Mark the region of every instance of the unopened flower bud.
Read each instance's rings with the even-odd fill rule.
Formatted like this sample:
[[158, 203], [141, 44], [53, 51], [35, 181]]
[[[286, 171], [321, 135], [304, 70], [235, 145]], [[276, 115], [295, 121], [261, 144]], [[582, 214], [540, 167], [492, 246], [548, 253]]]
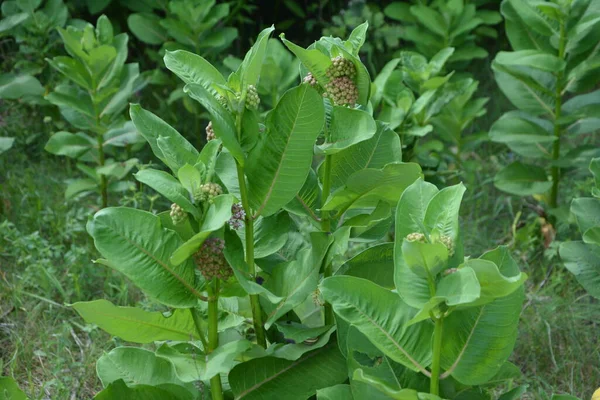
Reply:
[[314, 76], [309, 72], [303, 79], [303, 83], [306, 83], [315, 88], [318, 86], [318, 83]]
[[454, 243], [451, 237], [444, 235], [443, 235], [438, 239], [440, 243], [441, 243], [447, 248], [448, 252], [448, 256], [451, 257], [453, 256], [455, 251], [454, 244]]
[[171, 206], [170, 216], [174, 225], [177, 225], [183, 222], [187, 219], [188, 215], [187, 214], [180, 206], [175, 203], [174, 202]]

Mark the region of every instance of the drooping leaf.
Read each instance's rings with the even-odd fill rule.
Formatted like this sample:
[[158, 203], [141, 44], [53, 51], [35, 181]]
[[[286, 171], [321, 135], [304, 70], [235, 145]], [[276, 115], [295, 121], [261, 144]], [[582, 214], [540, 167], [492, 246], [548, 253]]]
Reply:
[[126, 341], [137, 343], [150, 343], [154, 341], [173, 340], [185, 341], [198, 338], [196, 330], [190, 311], [183, 309], [176, 309], [171, 316], [166, 316], [160, 312], [150, 312], [134, 307], [119, 307], [106, 300], [101, 299], [87, 302], [78, 302], [71, 305], [87, 323], [98, 325], [103, 330]]
[[315, 351], [307, 353], [297, 360], [293, 361], [271, 357], [259, 358], [240, 364], [233, 369], [229, 375], [229, 382], [236, 399], [263, 399], [276, 399], [303, 400], [315, 394], [317, 390], [342, 383], [347, 378], [345, 360], [340, 353], [335, 342], [331, 343]]
[[406, 323], [415, 315], [416, 311], [405, 304], [398, 295], [371, 282], [363, 279], [347, 276], [335, 276], [326, 279], [321, 283], [320, 290], [325, 300], [331, 304], [336, 314], [357, 328], [362, 333], [380, 350], [387, 356], [413, 370], [424, 372], [431, 360], [431, 350], [430, 345], [432, 326], [428, 324], [421, 324], [405, 327]]
[[194, 267], [191, 260], [177, 267], [169, 261], [169, 256], [183, 243], [176, 233], [165, 229], [161, 226], [159, 217], [144, 211], [126, 208], [105, 208], [94, 215], [87, 225], [87, 230], [94, 240], [95, 246], [106, 259], [99, 262], [121, 272], [146, 293], [160, 302], [169, 306], [181, 308], [188, 308], [195, 305], [200, 294], [195, 287], [195, 278]]
[[594, 297], [600, 298], [600, 246], [576, 241], [562, 243], [559, 250], [560, 255], [566, 267], [575, 277], [580, 284]]

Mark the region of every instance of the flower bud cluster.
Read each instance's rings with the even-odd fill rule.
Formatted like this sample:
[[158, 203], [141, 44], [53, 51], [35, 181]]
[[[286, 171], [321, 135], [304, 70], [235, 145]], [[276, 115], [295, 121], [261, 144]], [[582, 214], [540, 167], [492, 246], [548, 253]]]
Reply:
[[240, 229], [244, 226], [244, 222], [246, 215], [245, 211], [241, 203], [237, 202], [232, 205], [232, 216], [229, 220], [228, 223], [231, 229], [236, 230]]
[[225, 244], [224, 240], [219, 238], [209, 238], [203, 243], [201, 247], [194, 255], [194, 260], [198, 268], [206, 280], [211, 280], [214, 278], [225, 280], [232, 276], [233, 272], [226, 260], [223, 252]]
[[443, 235], [437, 240], [441, 243], [447, 248], [449, 257], [451, 257], [454, 255], [455, 251], [454, 243], [451, 237], [444, 235]]
[[325, 85], [325, 92], [323, 96], [329, 97], [335, 105], [345, 106], [349, 106], [353, 107], [358, 101], [358, 89], [352, 79], [346, 76], [334, 78]]
[[410, 241], [411, 242], [419, 242], [424, 243], [426, 242], [425, 237], [425, 235], [421, 233], [415, 232], [416, 233], [412, 233], [406, 236], [406, 240]]
[[216, 138], [212, 124], [212, 120], [206, 127], [205, 129], [206, 133], [206, 138], [207, 142], [215, 139]]
[[197, 202], [203, 203], [207, 202], [212, 205], [214, 197], [223, 194], [223, 189], [218, 183], [209, 182], [200, 186], [199, 191], [194, 194], [194, 200]]
[[314, 88], [316, 88], [318, 87], [318, 83], [315, 77], [309, 72], [304, 78], [303, 81], [303, 83], [307, 83], [308, 84]]
[[351, 60], [347, 59], [342, 56], [337, 56], [331, 60], [332, 64], [328, 69], [326, 73], [329, 78], [332, 79], [343, 77], [348, 77], [353, 80], [356, 76], [356, 69], [354, 65]]
[[171, 206], [170, 216], [174, 225], [177, 225], [185, 221], [188, 217], [187, 213], [178, 205], [174, 202]]
[[246, 101], [245, 105], [247, 109], [252, 110], [257, 110], [260, 103], [260, 98], [257, 91], [256, 87], [253, 85], [248, 85], [246, 97]]

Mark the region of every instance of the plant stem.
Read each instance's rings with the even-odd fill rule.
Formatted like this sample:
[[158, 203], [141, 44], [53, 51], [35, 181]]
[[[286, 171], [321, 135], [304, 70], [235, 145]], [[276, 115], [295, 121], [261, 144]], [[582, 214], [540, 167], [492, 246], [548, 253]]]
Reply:
[[205, 337], [200, 321], [200, 317], [196, 308], [190, 308], [191, 315], [194, 322], [197, 333], [202, 343], [205, 350], [208, 348], [208, 344]]
[[[102, 208], [106, 208], [108, 205], [108, 198], [107, 181], [106, 176], [101, 174], [100, 177], [100, 188], [102, 200]], [[97, 134], [98, 151], [99, 157], [99, 165], [104, 167], [105, 163], [105, 156], [103, 148], [104, 141], [103, 140], [103, 135]]]
[[430, 393], [434, 395], [439, 396], [439, 387], [440, 371], [441, 349], [443, 329], [443, 317], [439, 316], [441, 317], [436, 317], [435, 322], [434, 334], [433, 343], [433, 355], [431, 371], [430, 389]]
[[[564, 71], [562, 70], [557, 73], [555, 92], [554, 132], [555, 140], [553, 146], [552, 160], [555, 164], [560, 157], [560, 140], [562, 132], [559, 122], [561, 117], [562, 99], [562, 92], [564, 85]], [[556, 208], [558, 204], [558, 189], [560, 177], [560, 167], [556, 165], [553, 165], [551, 170], [552, 180], [552, 186], [550, 200], [550, 208]], [[561, 22], [560, 29], [560, 37], [558, 53], [558, 58], [564, 61], [565, 57], [566, 37], [564, 22]]]
[[[209, 296], [208, 305], [208, 348], [206, 352], [208, 354], [213, 352], [218, 346], [218, 307], [219, 285], [219, 280], [217, 277], [213, 282], [208, 284], [208, 292]], [[211, 391], [213, 400], [223, 400], [224, 398], [220, 374], [213, 376], [210, 380]]]
[[[254, 279], [256, 272], [254, 258], [254, 228], [252, 211], [249, 204], [248, 195], [243, 167], [236, 162], [242, 205], [245, 211], [245, 222], [246, 258], [245, 260], [248, 266], [248, 272]], [[262, 320], [262, 313], [259, 300], [258, 295], [249, 295], [253, 319], [253, 324], [256, 335], [257, 343], [264, 348], [266, 348], [266, 337]]]
[[[331, 190], [331, 167], [332, 169], [331, 155], [326, 155], [324, 162], [324, 170], [322, 194], [321, 200], [324, 207]], [[323, 232], [330, 233], [331, 229], [330, 212], [321, 210], [321, 228]], [[334, 317], [332, 308], [330, 304], [326, 302], [325, 307], [325, 325], [334, 325]], [[327, 262], [327, 256], [324, 256], [323, 264], [324, 278], [330, 277], [332, 274], [332, 265]]]

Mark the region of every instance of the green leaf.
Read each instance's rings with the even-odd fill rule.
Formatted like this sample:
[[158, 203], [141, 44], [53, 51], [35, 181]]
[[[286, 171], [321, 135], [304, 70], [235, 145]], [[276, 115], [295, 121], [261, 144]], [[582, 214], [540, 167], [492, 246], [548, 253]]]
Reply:
[[144, 349], [132, 347], [118, 347], [99, 358], [96, 365], [96, 370], [99, 377], [105, 387], [111, 383], [122, 379], [128, 386], [141, 385], [149, 385], [156, 386], [168, 384], [173, 384], [184, 387], [192, 394], [197, 394], [197, 389], [190, 383], [184, 383], [177, 376], [173, 367], [169, 361], [157, 356], [152, 352]]
[[16, 14], [10, 15], [0, 20], [0, 34], [3, 34], [18, 26], [29, 19], [30, 15], [26, 13], [20, 13]]
[[94, 140], [87, 135], [80, 132], [76, 134], [60, 131], [53, 134], [48, 141], [44, 149], [52, 154], [65, 156], [76, 159], [93, 149], [95, 144]]
[[466, 187], [461, 183], [456, 185], [444, 188], [434, 195], [429, 202], [423, 222], [429, 234], [436, 233], [450, 237], [454, 241], [458, 239], [459, 223], [459, 215], [460, 207]]
[[173, 252], [179, 247], [182, 242], [175, 232], [164, 229], [161, 225], [159, 217], [144, 211], [126, 208], [105, 208], [94, 215], [87, 225], [88, 232], [93, 237], [96, 248], [107, 259], [97, 261], [124, 274], [136, 285], [153, 298], [162, 303], [171, 307], [188, 308], [195, 305], [200, 294], [195, 287], [195, 279], [194, 264], [190, 261], [178, 266], [172, 264], [167, 260]]
[[326, 71], [332, 64], [332, 63], [329, 57], [317, 49], [305, 49], [285, 39], [285, 35], [281, 34], [280, 36], [283, 42], [290, 51], [296, 55], [296, 56], [315, 78], [321, 86], [325, 86], [329, 81]]
[[236, 128], [236, 124], [234, 119], [230, 112], [222, 105], [218, 101], [204, 86], [197, 84], [188, 84], [184, 87], [184, 91], [192, 98], [197, 101], [210, 113], [212, 125], [216, 137], [223, 141], [223, 146], [227, 148], [241, 166], [245, 163], [244, 153], [237, 138]]
[[[441, 377], [451, 376], [459, 382], [466, 385], [478, 385], [486, 383], [497, 374], [512, 352], [518, 333], [518, 323], [524, 298], [524, 290], [520, 288], [511, 294], [497, 299], [483, 306], [454, 311], [444, 321], [444, 331], [453, 333], [444, 336], [442, 347], [441, 363], [444, 372]], [[519, 274], [519, 270], [506, 247], [501, 247], [483, 255], [481, 259], [495, 263], [503, 276], [512, 277]]]
[[167, 389], [148, 385], [137, 385], [133, 387], [128, 387], [122, 379], [110, 383], [104, 390], [103, 390], [94, 397], [94, 400], [114, 400], [118, 399], [139, 400], [192, 400], [192, 396], [187, 397], [181, 397], [181, 395], [177, 395]]
[[167, 340], [179, 341], [198, 340], [196, 329], [190, 312], [185, 309], [177, 309], [168, 317], [160, 312], [150, 312], [134, 307], [119, 307], [106, 300], [95, 300], [87, 302], [78, 302], [71, 305], [87, 323], [97, 325], [112, 336], [116, 336], [128, 342], [141, 343], [148, 343]]
[[507, 0], [510, 4], [530, 29], [541, 35], [547, 36], [551, 36], [557, 33], [549, 22], [533, 4], [525, 0]]
[[572, 201], [570, 211], [575, 217], [581, 233], [583, 234], [591, 228], [600, 226], [600, 199], [596, 198], [577, 198]]
[[580, 284], [593, 296], [600, 299], [600, 246], [576, 241], [572, 242], [566, 242], [561, 244], [559, 250], [560, 256], [564, 263], [566, 268], [572, 273]]
[[[402, 161], [402, 156], [400, 140], [397, 133], [392, 130], [385, 124], [376, 120], [377, 130], [373, 136], [369, 139], [356, 144], [331, 156], [331, 187], [333, 191], [342, 186], [345, 185], [351, 175], [356, 172], [368, 168], [379, 169], [390, 163], [397, 163]], [[322, 163], [319, 173], [322, 178]]]
[[481, 305], [486, 304], [498, 298], [502, 298], [511, 294], [521, 287], [527, 278], [526, 274], [520, 272], [509, 277], [503, 275], [500, 271], [498, 266], [492, 261], [481, 259], [470, 259], [465, 262], [463, 267], [459, 268], [459, 272], [463, 268], [467, 268], [472, 269], [475, 273], [481, 289], [481, 294], [476, 304]]
[[[156, 356], [167, 360], [173, 365], [175, 372], [180, 380], [184, 382], [207, 381], [218, 374], [228, 374], [234, 366], [240, 363], [239, 359], [245, 351], [250, 349], [253, 345], [250, 341], [244, 340], [237, 340], [221, 345], [208, 355], [202, 354], [201, 350], [190, 344], [183, 344], [172, 346], [166, 343], [160, 346], [156, 352]], [[185, 351], [191, 349], [193, 351]]]
[[61, 73], [66, 77], [78, 85], [89, 90], [92, 90], [92, 79], [89, 72], [81, 62], [70, 57], [63, 56], [59, 56], [52, 59], [47, 59], [48, 63], [55, 69]]
[[494, 179], [494, 185], [499, 189], [508, 193], [521, 196], [525, 196], [546, 193], [551, 187], [553, 182], [549, 181], [545, 170], [540, 167], [532, 165], [527, 165], [517, 161], [505, 167], [497, 173]]
[[394, 245], [391, 243], [384, 243], [368, 248], [343, 264], [336, 272], [335, 275], [343, 275], [352, 276], [369, 280], [378, 285], [390, 290], [395, 288], [393, 280], [394, 274], [393, 253]]
[[421, 277], [425, 277], [429, 276], [434, 277], [439, 273], [446, 268], [448, 260], [448, 249], [441, 243], [423, 243], [416, 241], [409, 241], [404, 238], [402, 245], [402, 255], [407, 266], [417, 275]]
[[317, 390], [317, 400], [353, 400], [352, 392], [350, 386], [346, 384], [341, 384]]
[[350, 176], [345, 186], [340, 188], [331, 194], [322, 209], [325, 210], [346, 210], [355, 203], [360, 200], [377, 201], [381, 200], [395, 205], [404, 190], [421, 175], [421, 169], [419, 165], [414, 163], [391, 163], [379, 170], [370, 168], [357, 171]]
[[213, 84], [220, 85], [225, 85], [226, 81], [219, 71], [213, 66], [207, 60], [200, 56], [184, 50], [179, 50], [175, 51], [167, 51], [164, 57], [164, 61], [167, 68], [177, 75], [181, 80], [187, 84], [199, 84], [211, 91], [216, 93], [214, 88], [212, 88]]
[[240, 67], [242, 82], [245, 89], [247, 85], [252, 85], [256, 86], [259, 80], [261, 69], [266, 53], [268, 41], [271, 34], [275, 29], [273, 25], [271, 27], [263, 29], [259, 34], [255, 43], [246, 55]]
[[234, 199], [233, 195], [225, 194], [215, 197], [204, 217], [203, 221], [198, 233], [175, 250], [170, 258], [170, 262], [174, 265], [179, 265], [183, 263], [197, 251], [205, 240], [209, 237], [211, 233], [222, 228], [232, 216], [231, 210]]
[[[170, 168], [175, 173], [185, 164], [190, 157], [195, 157], [193, 164], [197, 160], [199, 155], [196, 149], [177, 131], [164, 121], [152, 113], [143, 109], [138, 104], [131, 104], [130, 109], [130, 113], [131, 119], [139, 133], [147, 140], [151, 147], [154, 154]], [[162, 141], [163, 148], [170, 150], [169, 154], [165, 154], [158, 143], [159, 138], [163, 138]], [[174, 162], [174, 156], [186, 154], [179, 162]]]
[[439, 191], [436, 186], [420, 178], [406, 188], [399, 200], [396, 211], [395, 237], [397, 238], [397, 243], [401, 245], [403, 238], [412, 233], [420, 233], [425, 225], [424, 221], [428, 206], [431, 200]]
[[85, 191], [93, 191], [98, 190], [99, 184], [96, 180], [85, 178], [71, 181], [68, 185], [65, 192], [65, 199], [70, 199], [79, 194]]
[[236, 399], [260, 399], [265, 400], [269, 399], [304, 400], [315, 394], [317, 390], [342, 383], [347, 377], [345, 360], [340, 353], [335, 342], [331, 343], [317, 350], [305, 354], [297, 360], [293, 361], [271, 357], [259, 358], [240, 364], [233, 369], [229, 375], [229, 382]]
[[[416, 390], [410, 389], [394, 389], [387, 385], [379, 379], [364, 374], [363, 369], [357, 369], [354, 373], [353, 378], [355, 381], [365, 383], [369, 385], [377, 390], [388, 398], [398, 400], [420, 400], [426, 398], [419, 396]], [[442, 400], [439, 397], [432, 395], [426, 399], [431, 400]]]
[[202, 178], [201, 174], [199, 170], [190, 164], [186, 164], [178, 170], [177, 175], [179, 181], [184, 188], [191, 194], [198, 193], [202, 184]]
[[248, 157], [246, 172], [248, 179], [251, 206], [256, 210], [255, 215], [261, 215], [268, 216], [278, 211], [294, 198], [303, 185], [310, 170], [314, 143], [324, 124], [324, 109], [321, 97], [316, 90], [307, 85], [302, 85], [285, 93], [273, 111], [268, 114], [266, 121], [266, 130]]
[[368, 21], [366, 21], [354, 28], [345, 44], [346, 48], [355, 56], [358, 57], [361, 48], [365, 42], [366, 38], [366, 35], [369, 25]]
[[147, 185], [152, 188], [172, 202], [177, 204], [187, 212], [193, 215], [198, 220], [202, 217], [196, 206], [191, 202], [189, 193], [186, 190], [173, 176], [166, 172], [148, 168], [141, 170], [134, 175], [138, 181]]
[[502, 51], [497, 54], [494, 61], [506, 67], [527, 67], [555, 73], [562, 71], [566, 66], [566, 62], [554, 55], [538, 50], [521, 50], [519, 51], [506, 52]]
[[379, 350], [392, 359], [415, 371], [424, 372], [431, 360], [430, 342], [432, 333], [432, 326], [428, 324], [421, 324], [405, 327], [406, 323], [414, 317], [416, 310], [410, 308], [402, 301], [398, 295], [371, 282], [363, 279], [347, 276], [333, 276], [325, 279], [320, 286], [321, 293], [326, 301], [330, 303], [338, 316], [354, 326], [370, 340]]
[[108, 115], [119, 114], [126, 108], [128, 98], [133, 94], [134, 86], [138, 81], [139, 75], [139, 66], [136, 64], [126, 64], [122, 70], [122, 74], [120, 78], [120, 84], [117, 91], [110, 99], [106, 105], [102, 109], [100, 113], [100, 118], [104, 117]]
[[276, 304], [274, 308], [265, 310], [267, 315], [264, 323], [266, 330], [279, 318], [295, 307], [299, 305], [310, 295], [316, 290], [319, 279], [319, 272], [325, 256], [332, 242], [332, 236], [321, 232], [316, 232], [311, 234], [311, 246], [300, 251], [294, 260], [277, 265], [272, 271], [270, 279], [262, 285], [277, 296], [282, 297], [282, 300]]
[[14, 142], [15, 139], [11, 137], [0, 137], [0, 154], [1, 154], [9, 150], [13, 146]]
[[533, 158], [548, 157], [552, 152], [551, 148], [556, 138], [553, 132], [553, 126], [545, 120], [536, 118], [518, 111], [512, 111], [505, 114], [492, 125], [489, 134], [491, 141], [498, 143], [504, 143], [517, 153], [524, 156]]
[[168, 37], [167, 33], [164, 28], [160, 24], [160, 18], [151, 14], [134, 13], [129, 15], [127, 19], [127, 24], [131, 32], [142, 42], [153, 45], [160, 45], [167, 41]]
[[2, 395], [2, 399], [11, 400], [28, 400], [28, 399], [24, 392], [20, 389], [18, 385], [12, 378], [8, 377], [0, 377], [0, 394]]
[[377, 126], [372, 116], [363, 110], [355, 109], [351, 109], [346, 107], [334, 106], [332, 111], [330, 124], [325, 142], [317, 147], [322, 153], [328, 155], [335, 154], [351, 146], [369, 139], [376, 133]]
[[43, 96], [45, 89], [35, 77], [28, 75], [1, 74], [0, 77], [0, 99], [6, 99], [10, 100], [19, 99], [28, 96]]

